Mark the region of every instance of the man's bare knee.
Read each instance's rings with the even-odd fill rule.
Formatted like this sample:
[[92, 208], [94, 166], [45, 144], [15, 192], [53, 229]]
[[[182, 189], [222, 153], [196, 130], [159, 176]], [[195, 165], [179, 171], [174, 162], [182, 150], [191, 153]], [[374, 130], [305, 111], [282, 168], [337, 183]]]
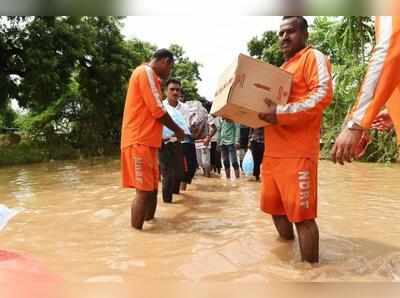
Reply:
[[318, 228], [316, 223], [314, 219], [309, 219], [311, 220], [307, 220], [300, 222], [295, 223], [296, 227], [296, 229], [305, 230], [312, 232], [318, 231]]
[[285, 239], [286, 240], [293, 240], [294, 238], [294, 234], [293, 227], [292, 223], [288, 220], [287, 216], [283, 215], [281, 216], [273, 216], [273, 221], [276, 228], [281, 238]]

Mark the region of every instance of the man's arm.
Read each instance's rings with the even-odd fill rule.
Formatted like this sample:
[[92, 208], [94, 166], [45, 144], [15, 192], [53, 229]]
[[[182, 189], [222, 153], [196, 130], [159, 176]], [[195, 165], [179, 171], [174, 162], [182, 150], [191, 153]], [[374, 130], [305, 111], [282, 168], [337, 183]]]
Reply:
[[151, 68], [147, 66], [145, 66], [143, 71], [140, 73], [139, 80], [139, 87], [145, 103], [149, 109], [153, 117], [157, 119], [163, 116], [166, 112], [166, 111], [162, 103], [161, 94], [159, 89], [155, 80], [155, 75]]
[[217, 128], [215, 124], [211, 124], [211, 131], [209, 135], [205, 138], [204, 145], [208, 146], [208, 145], [212, 138], [215, 134], [217, 132]]
[[394, 125], [392, 120], [387, 110], [382, 110], [377, 116], [372, 123], [371, 128], [376, 129], [379, 131], [389, 131], [393, 129]]
[[373, 121], [384, 105], [389, 99], [396, 87], [400, 86], [400, 74], [399, 70], [400, 60], [400, 16], [385, 16], [383, 17], [378, 17], [376, 22], [377, 38], [377, 43], [373, 51], [363, 83], [354, 106], [349, 120], [362, 128], [369, 129]]
[[178, 139], [178, 140], [182, 140], [184, 137], [184, 132], [172, 119], [168, 113], [165, 113], [162, 117], [158, 119], [162, 124], [170, 129], [175, 132], [175, 134]]
[[276, 106], [273, 102], [265, 102], [272, 109], [272, 113], [260, 113], [259, 118], [271, 124], [288, 125], [297, 125], [300, 123], [305, 122], [321, 114], [324, 109], [332, 102], [333, 93], [331, 71], [331, 67], [329, 62], [325, 56], [320, 52], [313, 49], [307, 58], [304, 67], [304, 73], [305, 79], [310, 91], [304, 99], [300, 101], [283, 105]]
[[377, 35], [377, 43], [374, 49], [363, 84], [359, 93], [357, 101], [353, 109], [349, 120], [337, 138], [331, 152], [332, 161], [343, 165], [345, 161], [350, 162], [356, 157], [357, 147], [361, 139], [364, 130], [370, 128], [373, 121], [380, 110], [400, 83], [400, 74], [398, 70], [398, 65], [400, 65], [400, 16], [386, 16], [384, 17], [377, 17], [376, 27]]
[[145, 66], [145, 73], [142, 73], [139, 81], [140, 89], [146, 105], [149, 109], [153, 117], [157, 119], [164, 125], [173, 131], [179, 140], [183, 139], [184, 133], [182, 129], [174, 122], [170, 116], [166, 111], [162, 103], [161, 99], [161, 95], [156, 83], [154, 75], [150, 67]]

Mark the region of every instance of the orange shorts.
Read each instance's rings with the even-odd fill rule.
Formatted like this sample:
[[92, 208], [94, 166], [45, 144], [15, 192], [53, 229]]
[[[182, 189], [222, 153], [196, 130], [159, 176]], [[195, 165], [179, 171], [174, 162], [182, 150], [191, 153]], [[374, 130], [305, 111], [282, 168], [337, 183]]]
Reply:
[[264, 157], [262, 165], [262, 185], [260, 206], [262, 211], [272, 215], [286, 215], [290, 222], [301, 222], [305, 220], [317, 218], [317, 161], [309, 159], [296, 159], [276, 158]]
[[143, 145], [135, 144], [121, 150], [121, 163], [122, 185], [124, 187], [131, 188], [135, 188], [142, 191], [155, 191], [158, 189], [159, 175], [159, 166], [157, 153], [158, 149]]

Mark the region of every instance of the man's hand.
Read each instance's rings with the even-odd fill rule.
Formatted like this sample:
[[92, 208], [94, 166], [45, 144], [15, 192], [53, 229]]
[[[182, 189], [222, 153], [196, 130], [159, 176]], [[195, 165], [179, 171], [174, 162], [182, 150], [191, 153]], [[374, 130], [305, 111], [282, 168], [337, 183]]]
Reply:
[[382, 111], [381, 111], [374, 120], [371, 127], [378, 130], [379, 131], [388, 131], [394, 128], [392, 127], [394, 126], [391, 118], [389, 114], [386, 110]]
[[168, 113], [166, 113], [160, 118], [159, 119], [160, 123], [164, 125], [171, 130], [174, 131], [175, 135], [179, 141], [183, 139], [184, 137], [184, 132], [172, 119]]
[[240, 144], [235, 144], [235, 149], [239, 150], [240, 148]]
[[268, 99], [263, 100], [271, 111], [267, 113], [259, 113], [258, 115], [259, 119], [260, 119], [270, 124], [277, 124], [277, 117], [276, 113], [277, 105], [273, 102]]
[[336, 139], [335, 143], [331, 151], [331, 158], [334, 163], [338, 162], [339, 164], [344, 165], [344, 161], [351, 162], [353, 158], [356, 158], [358, 154], [357, 154], [356, 150], [362, 136], [364, 132], [362, 129], [358, 129], [354, 130], [352, 129], [346, 128], [342, 130], [342, 131]]
[[208, 146], [210, 142], [211, 138], [212, 137], [208, 136], [207, 137], [203, 139], [203, 144], [206, 146]]
[[185, 135], [184, 131], [180, 128], [178, 126], [178, 130], [175, 131], [175, 134], [178, 140], [179, 141], [183, 140], [185, 136]]

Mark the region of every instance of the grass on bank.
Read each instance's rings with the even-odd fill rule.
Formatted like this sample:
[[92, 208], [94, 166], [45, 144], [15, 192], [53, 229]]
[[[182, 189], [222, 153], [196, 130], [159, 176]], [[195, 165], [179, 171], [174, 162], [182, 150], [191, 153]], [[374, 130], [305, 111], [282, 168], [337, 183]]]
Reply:
[[101, 156], [110, 156], [117, 155], [119, 151], [118, 147], [111, 148], [108, 150], [100, 152], [86, 152], [74, 148], [69, 145], [58, 145], [38, 144], [26, 142], [22, 142], [18, 144], [7, 146], [0, 146], [0, 166], [5, 166], [27, 164], [50, 161], [53, 160], [71, 160]]

